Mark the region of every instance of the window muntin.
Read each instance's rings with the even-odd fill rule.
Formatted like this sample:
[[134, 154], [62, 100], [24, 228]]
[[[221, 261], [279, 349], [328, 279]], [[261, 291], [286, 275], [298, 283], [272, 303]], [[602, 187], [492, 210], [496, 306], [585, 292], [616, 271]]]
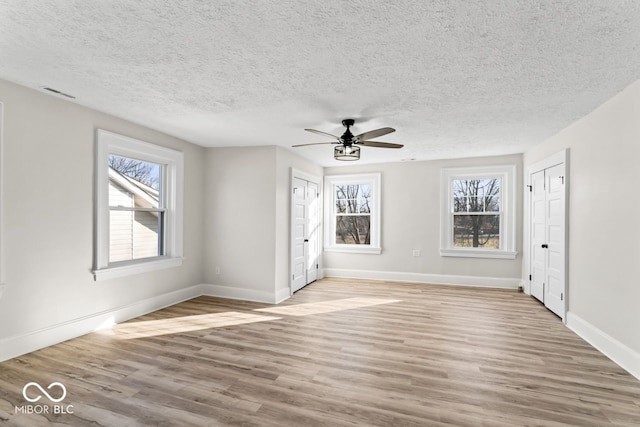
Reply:
[[380, 226], [379, 222], [380, 202], [380, 174], [363, 174], [361, 175], [339, 175], [325, 177], [325, 225], [325, 250], [342, 252], [380, 253]]
[[108, 278], [182, 265], [182, 211], [183, 153], [102, 130], [97, 131], [96, 183], [96, 242], [94, 275], [96, 279]]
[[442, 169], [441, 256], [458, 256], [500, 258], [515, 258], [515, 166], [498, 166], [494, 167], [456, 168]]

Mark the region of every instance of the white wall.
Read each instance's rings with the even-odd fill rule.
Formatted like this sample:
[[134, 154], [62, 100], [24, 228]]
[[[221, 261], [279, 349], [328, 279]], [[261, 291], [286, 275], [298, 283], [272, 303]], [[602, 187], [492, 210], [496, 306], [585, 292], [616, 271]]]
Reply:
[[[517, 287], [521, 279], [522, 211], [522, 159], [520, 155], [439, 161], [423, 161], [325, 168], [325, 175], [333, 175], [358, 173], [381, 172], [382, 212], [382, 255], [362, 254], [324, 253], [324, 263], [326, 275], [349, 276], [459, 284]], [[516, 230], [517, 239], [516, 249], [519, 253], [516, 260], [446, 257], [440, 256], [440, 174], [442, 168], [475, 166], [502, 165], [517, 165], [516, 184], [517, 197]], [[421, 250], [421, 257], [413, 257], [413, 250]]]
[[[203, 211], [203, 149], [177, 139], [49, 95], [0, 80], [0, 102], [4, 103], [4, 148], [3, 157], [4, 191], [2, 203], [4, 218], [3, 248], [5, 291], [0, 300], [0, 346], [4, 350], [16, 339], [72, 322], [202, 283]], [[184, 262], [182, 267], [94, 283], [92, 272], [93, 259], [94, 171], [95, 135], [96, 127], [183, 151], [185, 156]]]
[[[566, 148], [570, 148], [569, 245], [569, 303], [568, 324], [604, 352], [640, 378], [640, 229], [637, 216], [640, 209], [640, 193], [637, 188], [639, 182], [640, 136], [640, 81], [638, 81], [585, 117], [526, 153], [524, 157], [525, 167]], [[629, 361], [625, 364], [619, 359], [625, 355]]]
[[[275, 173], [276, 151], [274, 146], [264, 147], [222, 148], [210, 148], [206, 150], [205, 187], [206, 212], [205, 233], [205, 282], [217, 286], [216, 292], [230, 297], [258, 300], [270, 299], [275, 290], [275, 215], [276, 211], [275, 188]], [[218, 266], [221, 274], [215, 274]]]
[[[288, 296], [289, 282], [289, 169], [293, 167], [321, 176], [322, 168], [295, 155], [287, 150], [274, 146], [263, 147], [209, 148], [206, 152], [205, 193], [206, 207], [205, 244], [205, 281], [209, 286], [210, 292], [222, 296], [274, 303]], [[220, 273], [215, 273], [218, 266]]]

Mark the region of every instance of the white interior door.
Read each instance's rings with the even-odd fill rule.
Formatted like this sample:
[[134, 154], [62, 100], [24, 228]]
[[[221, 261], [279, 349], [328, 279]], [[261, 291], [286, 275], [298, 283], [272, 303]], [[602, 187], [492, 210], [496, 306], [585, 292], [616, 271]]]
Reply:
[[531, 241], [530, 253], [531, 255], [531, 273], [530, 278], [531, 288], [531, 295], [544, 303], [545, 253], [543, 246], [546, 242], [546, 200], [545, 181], [544, 177], [545, 173], [544, 170], [531, 175]]
[[307, 181], [294, 177], [292, 184], [292, 240], [291, 244], [292, 258], [292, 270], [293, 270], [291, 287], [293, 293], [306, 285], [307, 269], [307, 237], [308, 233], [307, 226], [307, 203], [306, 199], [307, 193]]
[[566, 312], [565, 298], [566, 294], [566, 259], [565, 255], [566, 243], [565, 223], [566, 218], [565, 179], [565, 162], [535, 172], [530, 175], [531, 190], [530, 241], [530, 286], [531, 295], [543, 302], [546, 307], [564, 320]]
[[320, 224], [319, 217], [319, 187], [317, 183], [311, 182], [307, 182], [307, 193], [306, 197], [307, 215], [307, 262], [306, 266], [307, 270], [306, 285], [318, 279], [319, 259], [319, 228]]
[[312, 181], [292, 175], [291, 251], [292, 272], [291, 293], [318, 279], [320, 244], [319, 234], [320, 230], [319, 182]]
[[546, 227], [547, 243], [545, 248], [546, 254], [546, 268], [544, 304], [552, 311], [564, 319], [565, 313], [564, 295], [565, 291], [565, 213], [564, 182], [565, 178], [564, 163], [545, 170], [547, 206]]

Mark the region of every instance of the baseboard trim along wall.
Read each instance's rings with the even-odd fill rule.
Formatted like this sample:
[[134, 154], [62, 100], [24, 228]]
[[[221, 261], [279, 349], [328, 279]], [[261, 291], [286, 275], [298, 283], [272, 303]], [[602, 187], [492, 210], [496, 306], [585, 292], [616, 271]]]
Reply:
[[594, 347], [610, 359], [635, 377], [640, 380], [640, 353], [636, 352], [624, 344], [604, 332], [572, 312], [567, 312], [567, 327]]
[[[203, 288], [202, 295], [224, 298], [243, 300], [247, 301], [267, 303], [272, 304], [276, 303], [277, 295], [274, 293], [242, 288], [208, 284], [204, 284], [200, 286]], [[287, 299], [289, 296], [289, 292], [287, 288]]]
[[275, 302], [277, 304], [291, 297], [291, 292], [289, 287], [286, 288], [280, 289], [276, 291]]
[[418, 283], [483, 287], [509, 289], [518, 289], [522, 281], [522, 278], [505, 278], [451, 275], [430, 274], [416, 273], [360, 270], [325, 268], [323, 272], [324, 277], [346, 278], [376, 280], [405, 282]]
[[50, 326], [23, 334], [6, 338], [0, 340], [0, 362], [44, 348], [94, 331], [108, 328], [116, 324], [202, 295], [202, 285], [195, 285], [190, 287], [159, 295], [140, 301]]

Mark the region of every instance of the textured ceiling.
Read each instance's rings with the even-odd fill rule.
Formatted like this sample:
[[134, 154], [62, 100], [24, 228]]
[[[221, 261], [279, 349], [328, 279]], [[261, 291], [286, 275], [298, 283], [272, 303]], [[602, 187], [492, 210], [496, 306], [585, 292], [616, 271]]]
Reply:
[[[378, 139], [406, 145], [401, 151], [363, 147], [361, 163], [414, 159], [435, 159], [520, 153], [582, 117], [640, 77], [640, 1], [541, 1], [523, 0], [481, 1], [409, 1], [275, 0], [271, 1], [119, 0], [0, 0], [0, 77], [32, 88], [50, 87], [76, 96], [74, 102], [136, 122], [205, 146], [290, 145], [323, 141], [322, 137], [301, 130], [308, 127], [340, 135], [342, 118], [356, 118], [354, 134], [389, 125], [398, 131]], [[291, 149], [322, 165], [335, 165], [329, 145]]]

